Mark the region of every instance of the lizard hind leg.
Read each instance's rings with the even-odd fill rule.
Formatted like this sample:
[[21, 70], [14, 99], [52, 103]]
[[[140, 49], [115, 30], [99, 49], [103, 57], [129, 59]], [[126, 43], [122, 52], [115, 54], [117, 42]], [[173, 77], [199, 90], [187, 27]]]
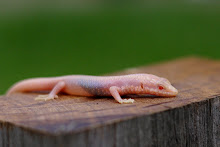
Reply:
[[111, 94], [114, 98], [115, 100], [121, 104], [123, 103], [126, 104], [133, 103], [134, 101], [134, 99], [129, 98], [131, 99], [122, 99], [118, 91], [118, 87], [114, 86], [113, 86], [109, 88], [109, 90]]
[[35, 100], [42, 100], [46, 101], [47, 100], [51, 100], [59, 97], [57, 95], [63, 88], [64, 90], [65, 84], [65, 82], [63, 81], [61, 81], [57, 83], [52, 90], [48, 95], [40, 95], [35, 98]]

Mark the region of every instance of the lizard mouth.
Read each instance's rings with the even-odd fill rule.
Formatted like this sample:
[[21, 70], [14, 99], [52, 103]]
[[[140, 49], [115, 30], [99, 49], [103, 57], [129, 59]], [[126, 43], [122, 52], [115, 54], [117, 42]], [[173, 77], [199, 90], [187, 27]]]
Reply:
[[173, 87], [172, 91], [161, 91], [157, 89], [153, 89], [147, 88], [144, 89], [144, 93], [145, 93], [158, 96], [168, 96], [166, 97], [172, 96], [176, 96], [178, 93], [178, 91]]

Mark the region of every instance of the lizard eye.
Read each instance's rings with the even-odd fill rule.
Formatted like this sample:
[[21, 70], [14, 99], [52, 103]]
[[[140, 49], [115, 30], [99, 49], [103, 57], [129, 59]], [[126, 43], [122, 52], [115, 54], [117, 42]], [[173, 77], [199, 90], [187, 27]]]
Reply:
[[163, 90], [165, 88], [163, 86], [159, 85], [158, 88], [159, 90]]

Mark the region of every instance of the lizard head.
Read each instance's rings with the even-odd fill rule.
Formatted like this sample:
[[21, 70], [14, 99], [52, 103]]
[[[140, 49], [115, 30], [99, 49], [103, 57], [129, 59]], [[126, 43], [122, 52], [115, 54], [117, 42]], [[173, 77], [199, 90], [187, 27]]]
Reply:
[[142, 78], [141, 83], [141, 87], [143, 88], [144, 92], [144, 93], [160, 96], [176, 96], [178, 94], [178, 90], [172, 86], [170, 82], [167, 79], [153, 75], [149, 74], [143, 74], [141, 80]]

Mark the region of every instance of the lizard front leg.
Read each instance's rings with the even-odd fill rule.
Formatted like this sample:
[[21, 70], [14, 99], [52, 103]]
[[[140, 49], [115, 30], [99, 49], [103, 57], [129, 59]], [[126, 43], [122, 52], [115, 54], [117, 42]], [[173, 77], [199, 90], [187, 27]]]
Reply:
[[58, 98], [57, 94], [64, 88], [65, 88], [65, 84], [66, 85], [64, 81], [61, 81], [57, 83], [52, 90], [48, 95], [40, 95], [35, 98], [35, 100], [46, 100], [44, 101], [49, 100], [56, 98]]
[[126, 103], [133, 103], [134, 101], [134, 99], [129, 98], [131, 99], [122, 99], [118, 91], [119, 88], [115, 86], [113, 86], [109, 88], [109, 90], [111, 94], [117, 102], [121, 103], [119, 104]]

